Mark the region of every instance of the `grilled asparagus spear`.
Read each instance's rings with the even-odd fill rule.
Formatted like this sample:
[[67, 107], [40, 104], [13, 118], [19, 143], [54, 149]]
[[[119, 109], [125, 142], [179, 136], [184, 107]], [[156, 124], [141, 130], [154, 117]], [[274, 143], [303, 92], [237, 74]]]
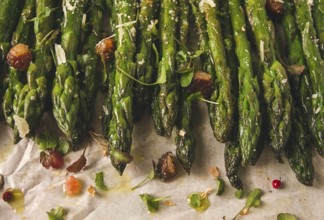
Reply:
[[322, 0], [314, 0], [313, 11], [313, 19], [315, 28], [317, 33], [319, 48], [322, 58], [323, 60], [324, 58], [324, 1]]
[[95, 46], [100, 39], [102, 31], [103, 11], [105, 6], [103, 1], [93, 0], [89, 2], [89, 9], [86, 15], [87, 18], [85, 26], [86, 25], [90, 26], [85, 35], [85, 40], [82, 49], [82, 54], [78, 58], [78, 62], [80, 69], [80, 73], [78, 76], [79, 85], [80, 89], [80, 107], [76, 124], [72, 133], [72, 144], [75, 149], [77, 149], [84, 139], [91, 123], [94, 111], [96, 96], [98, 88], [103, 84], [102, 70], [99, 67], [99, 60], [96, 54], [96, 50]]
[[267, 110], [267, 119], [269, 138], [269, 143], [271, 148], [275, 153], [277, 159], [281, 161], [280, 154], [287, 142], [289, 136], [291, 125], [290, 123], [291, 105], [292, 100], [290, 92], [290, 88], [285, 70], [281, 64], [276, 60], [275, 53], [273, 46], [273, 40], [270, 31], [271, 22], [267, 18], [265, 7], [265, 0], [245, 0], [245, 4], [248, 18], [251, 26], [258, 50], [259, 56], [263, 64], [264, 70], [262, 74], [262, 85], [264, 93], [264, 97]]
[[112, 165], [116, 168], [121, 176], [127, 164], [131, 161], [129, 154], [131, 149], [133, 122], [133, 110], [132, 106], [133, 100], [133, 94], [132, 90], [133, 82], [129, 77], [124, 74], [125, 71], [133, 77], [135, 76], [136, 64], [134, 63], [136, 50], [136, 21], [137, 5], [136, 1], [128, 0], [118, 0], [114, 2], [114, 8], [115, 12], [113, 14], [117, 23], [116, 24], [115, 29], [117, 44], [117, 48], [115, 52], [115, 61], [116, 69], [114, 81], [114, 88], [112, 96], [112, 116], [109, 125], [109, 131], [108, 138], [110, 145], [109, 149]]
[[219, 7], [214, 0], [212, 1], [204, 2], [200, 3], [200, 7], [204, 13], [207, 26], [208, 41], [213, 61], [215, 73], [214, 77], [215, 90], [212, 94], [210, 99], [218, 104], [214, 105], [209, 105], [209, 110], [210, 120], [216, 139], [221, 142], [225, 142], [229, 140], [231, 136], [233, 130], [234, 122], [233, 118], [235, 110], [234, 99], [232, 85], [231, 73], [226, 60], [226, 54], [219, 19], [217, 15], [219, 11]]
[[303, 52], [307, 66], [309, 70], [310, 76], [311, 90], [312, 96], [307, 98], [311, 98], [312, 105], [311, 112], [311, 116], [308, 122], [310, 129], [312, 133], [315, 138], [317, 150], [320, 155], [324, 158], [324, 110], [323, 106], [324, 100], [324, 78], [322, 72], [324, 68], [324, 62], [321, 58], [320, 52], [318, 47], [316, 43], [316, 34], [315, 29], [313, 25], [310, 11], [309, 2], [305, 0], [299, 1], [293, 0], [296, 12], [295, 16], [297, 24], [299, 30], [301, 35]]
[[238, 139], [238, 144], [242, 157], [242, 164], [245, 165], [249, 162], [254, 152], [256, 151], [260, 136], [261, 126], [262, 121], [261, 116], [259, 99], [260, 93], [259, 83], [256, 74], [253, 73], [250, 51], [250, 46], [246, 34], [246, 26], [244, 16], [244, 12], [239, 0], [230, 0], [229, 4], [232, 26], [235, 33], [234, 37], [236, 45], [236, 54], [239, 60], [238, 77], [239, 84], [238, 93], [238, 128], [239, 132]]
[[[138, 21], [138, 36], [140, 36], [138, 40], [138, 46], [136, 58], [136, 78], [141, 81], [147, 83], [151, 83], [154, 76], [155, 71], [154, 55], [153, 50], [154, 38], [157, 33], [154, 33], [157, 19], [155, 15], [158, 7], [159, 1], [152, 1], [140, 0], [140, 9]], [[151, 87], [141, 85], [134, 83], [134, 97], [133, 101], [134, 117], [134, 121], [138, 121], [151, 100]]]
[[54, 86], [52, 90], [53, 113], [59, 127], [73, 143], [78, 143], [78, 136], [74, 134], [77, 126], [78, 113], [80, 109], [80, 90], [77, 77], [78, 70], [77, 65], [77, 55], [79, 52], [80, 43], [81, 39], [82, 19], [86, 3], [86, 0], [63, 0], [63, 6], [64, 17], [61, 29], [62, 33], [61, 40], [61, 51], [60, 46], [56, 46], [56, 50], [62, 52], [57, 52], [58, 64], [56, 71], [54, 82]]
[[[176, 154], [179, 161], [182, 166], [189, 175], [190, 171], [194, 161], [194, 154], [195, 140], [194, 136], [192, 132], [191, 121], [192, 114], [191, 113], [191, 100], [189, 100], [187, 88], [182, 88], [179, 92], [179, 107], [178, 119], [176, 125], [176, 135], [175, 139], [176, 147]], [[179, 48], [188, 45], [189, 21], [189, 4], [187, 0], [179, 0], [179, 7], [182, 10], [179, 10], [178, 36]], [[188, 60], [177, 60], [177, 69], [187, 68], [188, 64]], [[181, 50], [178, 51], [181, 52]]]
[[170, 135], [177, 118], [178, 112], [178, 81], [175, 70], [176, 34], [178, 15], [178, 6], [177, 1], [171, 0], [163, 0], [161, 3], [161, 9], [159, 23], [160, 24], [159, 28], [161, 59], [158, 68], [158, 75], [165, 75], [166, 79], [166, 82], [155, 87], [152, 104], [153, 121], [156, 132], [160, 135]]

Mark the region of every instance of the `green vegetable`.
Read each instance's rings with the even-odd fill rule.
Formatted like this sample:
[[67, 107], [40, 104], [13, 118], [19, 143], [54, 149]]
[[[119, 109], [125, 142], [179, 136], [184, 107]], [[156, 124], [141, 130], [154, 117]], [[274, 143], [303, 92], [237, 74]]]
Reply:
[[245, 206], [243, 208], [233, 219], [233, 220], [237, 219], [240, 215], [244, 215], [248, 214], [250, 210], [252, 207], [256, 207], [260, 206], [261, 202], [260, 197], [261, 199], [262, 193], [261, 189], [256, 188], [249, 192], [248, 196], [246, 200]]
[[238, 92], [238, 128], [239, 132], [238, 139], [238, 145], [240, 149], [242, 160], [242, 164], [245, 165], [249, 163], [254, 152], [256, 151], [259, 141], [262, 123], [260, 101], [259, 103], [260, 95], [260, 89], [257, 75], [253, 73], [252, 60], [250, 53], [251, 49], [247, 37], [245, 19], [241, 19], [244, 17], [244, 12], [239, 0], [230, 0], [229, 5], [230, 13], [233, 29], [235, 33], [234, 37], [236, 45], [235, 50], [239, 61], [238, 74], [239, 91]]
[[308, 1], [304, 0], [300, 1], [294, 0], [295, 10], [295, 15], [297, 26], [299, 30], [301, 35], [303, 52], [309, 72], [311, 88], [311, 101], [312, 105], [310, 117], [308, 120], [308, 124], [313, 135], [315, 140], [315, 145], [319, 154], [324, 158], [324, 110], [323, 106], [324, 100], [324, 77], [322, 73], [324, 66], [324, 62], [321, 58], [320, 52], [318, 46], [314, 40], [316, 37], [316, 32], [312, 20], [310, 8], [308, 4]]
[[324, 1], [322, 0], [314, 0], [312, 8], [313, 18], [314, 24], [315, 30], [316, 28], [317, 37], [319, 41], [318, 43], [320, 52], [321, 52], [322, 59], [324, 59]]
[[117, 49], [115, 52], [115, 59], [116, 71], [114, 74], [114, 86], [111, 100], [112, 102], [112, 113], [109, 125], [108, 140], [111, 145], [109, 146], [110, 156], [113, 165], [121, 176], [127, 164], [131, 161], [131, 156], [129, 155], [131, 148], [133, 124], [133, 107], [132, 109], [133, 101], [133, 81], [121, 72], [123, 71], [128, 73], [134, 77], [135, 75], [136, 66], [134, 62], [136, 49], [136, 27], [135, 23], [136, 17], [137, 5], [136, 1], [127, 0], [125, 1], [115, 1], [113, 9], [114, 10], [113, 15], [116, 16], [115, 21], [115, 31], [117, 43]]
[[238, 173], [241, 163], [241, 155], [240, 148], [236, 140], [231, 142], [227, 142], [225, 145], [224, 155], [225, 165], [226, 174], [232, 186], [239, 190], [243, 189], [243, 184], [239, 176], [238, 177]]
[[80, 100], [80, 109], [78, 113], [78, 118], [76, 124], [72, 133], [72, 143], [75, 150], [81, 144], [85, 137], [90, 125], [94, 115], [95, 102], [98, 89], [103, 83], [103, 71], [99, 67], [99, 59], [97, 55], [95, 50], [95, 46], [100, 39], [102, 32], [103, 10], [104, 10], [102, 5], [104, 4], [102, 0], [93, 0], [89, 2], [89, 9], [86, 14], [87, 18], [85, 26], [90, 26], [88, 30], [84, 31], [85, 39], [82, 48], [82, 53], [78, 58], [78, 62], [80, 69], [80, 73], [77, 75], [80, 88], [79, 96]]
[[100, 173], [96, 173], [95, 179], [95, 183], [96, 187], [100, 189], [100, 190], [107, 191], [108, 189], [106, 185], [105, 186], [104, 177], [104, 173], [102, 172], [98, 172]]
[[[77, 76], [78, 71], [77, 64], [77, 55], [79, 51], [79, 47], [81, 44], [82, 20], [83, 15], [87, 1], [85, 0], [77, 1], [79, 0], [64, 0], [62, 5], [64, 13], [63, 25], [61, 27], [61, 47], [57, 44], [55, 48], [58, 60], [52, 93], [53, 114], [59, 127], [71, 141], [73, 143], [79, 143], [78, 139], [77, 128], [76, 129], [80, 108], [84, 108], [80, 95], [80, 89]], [[74, 150], [76, 150], [78, 146], [74, 145]]]
[[52, 209], [48, 212], [47, 213], [48, 219], [51, 220], [63, 220], [65, 215], [65, 210], [61, 207], [60, 206]]
[[277, 220], [298, 220], [298, 219], [295, 215], [288, 213], [281, 213], [277, 215]]
[[[156, 67], [154, 61], [154, 52], [153, 48], [154, 40], [156, 34], [156, 28], [155, 26], [157, 21], [156, 18], [157, 11], [158, 1], [152, 1], [140, 0], [140, 10], [138, 20], [138, 31], [140, 36], [141, 36], [138, 40], [138, 52], [136, 55], [136, 78], [141, 81], [147, 83], [152, 83], [154, 74]], [[152, 88], [147, 86], [134, 83], [134, 97], [133, 101], [134, 117], [134, 121], [138, 121], [145, 110], [145, 106], [149, 105], [151, 98], [151, 93]]]
[[151, 108], [152, 107], [153, 121], [156, 132], [160, 135], [171, 135], [173, 127], [176, 122], [179, 109], [178, 108], [178, 99], [179, 101], [178, 92], [178, 80], [175, 69], [175, 61], [176, 49], [177, 47], [175, 43], [176, 37], [176, 30], [178, 15], [178, 6], [177, 1], [171, 0], [161, 0], [161, 9], [159, 21], [159, 42], [161, 47], [160, 49], [161, 53], [160, 55], [161, 59], [158, 66], [158, 78], [164, 75], [166, 80], [165, 83], [155, 87], [153, 97]]
[[214, 5], [204, 3], [203, 8], [205, 19], [207, 26], [208, 42], [210, 49], [211, 55], [213, 59], [213, 63], [215, 72], [211, 72], [211, 74], [214, 74], [213, 77], [215, 89], [211, 96], [211, 101], [216, 102], [216, 105], [209, 105], [209, 112], [210, 120], [215, 136], [217, 140], [223, 143], [229, 140], [231, 136], [233, 130], [234, 124], [233, 116], [235, 111], [234, 98], [233, 94], [231, 73], [227, 63], [226, 57], [225, 46], [223, 42], [223, 38], [219, 18], [216, 14], [219, 14], [219, 5], [213, 0]]
[[276, 59], [276, 54], [274, 48], [274, 40], [272, 36], [272, 24], [267, 17], [265, 8], [266, 0], [245, 0], [246, 12], [250, 23], [257, 47], [258, 53], [264, 70], [261, 76], [264, 94], [263, 95], [267, 111], [266, 118], [268, 130], [269, 145], [274, 152], [277, 159], [280, 161], [281, 159], [280, 155], [286, 144], [289, 136], [291, 126], [290, 121], [292, 101], [288, 80], [284, 67]]
[[148, 194], [141, 194], [140, 197], [142, 200], [146, 205], [148, 209], [149, 213], [153, 213], [158, 211], [160, 202], [161, 201], [162, 201], [167, 199], [171, 197], [167, 197], [155, 198], [154, 197]]

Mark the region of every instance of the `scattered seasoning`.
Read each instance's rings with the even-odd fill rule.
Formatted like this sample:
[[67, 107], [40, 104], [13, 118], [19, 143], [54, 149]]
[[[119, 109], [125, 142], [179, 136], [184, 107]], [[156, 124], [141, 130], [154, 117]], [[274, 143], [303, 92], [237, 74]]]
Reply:
[[276, 189], [279, 189], [281, 186], [281, 181], [277, 179], [274, 179], [272, 182], [272, 187]]
[[10, 188], [6, 189], [2, 196], [3, 200], [9, 204], [12, 207], [15, 212], [19, 214], [23, 212], [25, 207], [24, 200], [24, 194], [20, 189], [14, 188]]
[[87, 190], [90, 195], [90, 196], [94, 197], [96, 195], [96, 191], [94, 187], [91, 185], [90, 185]]

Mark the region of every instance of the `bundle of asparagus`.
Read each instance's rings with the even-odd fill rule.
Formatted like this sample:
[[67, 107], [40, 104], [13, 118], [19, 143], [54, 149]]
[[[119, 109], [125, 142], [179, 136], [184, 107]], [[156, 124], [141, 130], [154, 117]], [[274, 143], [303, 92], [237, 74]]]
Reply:
[[[122, 175], [127, 164], [132, 161], [131, 151], [133, 123], [139, 120], [146, 107], [150, 106], [155, 129], [158, 134], [170, 136], [175, 125], [175, 149], [178, 159], [189, 175], [195, 156], [195, 139], [192, 125], [192, 102], [197, 99], [208, 102], [208, 112], [214, 135], [218, 141], [224, 143], [225, 168], [230, 182], [235, 188], [242, 189], [243, 184], [238, 175], [240, 166], [255, 164], [263, 150], [265, 139], [274, 152], [277, 159], [281, 161], [281, 153], [284, 152], [292, 169], [301, 183], [311, 186], [314, 176], [314, 170], [310, 145], [315, 145], [319, 154], [324, 156], [324, 112], [323, 101], [324, 76], [320, 73], [324, 67], [323, 54], [323, 1], [291, 0], [275, 3], [275, 10], [267, 0], [231, 0], [227, 1], [213, 0], [140, 0], [136, 1], [126, 0], [65, 0], [60, 4], [53, 0], [8, 1], [4, 0], [0, 3], [0, 97], [6, 121], [14, 130], [16, 143], [22, 137], [34, 137], [38, 123], [46, 111], [52, 112], [58, 126], [77, 150], [87, 135], [93, 117], [97, 91], [103, 85], [105, 95], [102, 119], [102, 132], [108, 143], [108, 149], [113, 167]], [[189, 35], [199, 39], [190, 44]], [[21, 53], [27, 59], [16, 62]]]

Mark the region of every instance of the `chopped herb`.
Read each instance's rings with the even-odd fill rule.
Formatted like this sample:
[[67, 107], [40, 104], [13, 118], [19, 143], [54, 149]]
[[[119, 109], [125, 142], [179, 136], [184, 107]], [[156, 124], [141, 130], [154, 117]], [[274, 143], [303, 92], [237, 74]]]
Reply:
[[249, 194], [246, 200], [245, 207], [244, 205], [243, 209], [232, 219], [235, 220], [241, 215], [245, 215], [248, 214], [251, 207], [258, 207], [261, 203], [261, 202], [260, 198], [262, 194], [262, 190], [258, 188], [252, 190]]
[[153, 213], [158, 211], [160, 203], [160, 201], [166, 200], [167, 199], [171, 197], [167, 197], [155, 198], [150, 195], [146, 194], [141, 194], [140, 197], [142, 200], [146, 205], [148, 209], [149, 213]]
[[245, 193], [246, 192], [242, 189], [238, 189], [240, 190], [235, 191], [235, 197], [239, 199], [242, 199]]
[[198, 211], [204, 211], [208, 209], [210, 205], [210, 200], [209, 202], [208, 196], [211, 192], [213, 190], [209, 189], [205, 192], [191, 193], [187, 198], [188, 203], [190, 206]]
[[51, 220], [63, 220], [64, 218], [65, 212], [63, 208], [61, 207], [57, 207], [52, 209], [48, 212], [47, 211], [48, 219]]
[[295, 215], [288, 213], [281, 213], [277, 215], [277, 220], [298, 220], [298, 219]]
[[96, 173], [95, 180], [95, 184], [97, 188], [104, 191], [108, 190], [107, 186], [105, 185], [104, 178], [104, 173], [102, 172], [98, 172], [100, 173]]
[[219, 196], [223, 194], [225, 188], [225, 184], [223, 179], [219, 177], [215, 179], [216, 181], [216, 195]]

